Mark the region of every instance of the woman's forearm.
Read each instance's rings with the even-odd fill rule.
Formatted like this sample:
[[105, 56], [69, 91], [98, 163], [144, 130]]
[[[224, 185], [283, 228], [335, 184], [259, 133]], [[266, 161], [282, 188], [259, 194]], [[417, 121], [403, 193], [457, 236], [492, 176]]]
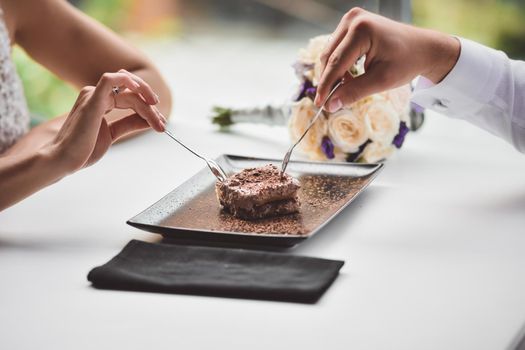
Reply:
[[[88, 85], [94, 86], [103, 74], [109, 72], [116, 72], [123, 68], [146, 81], [159, 96], [161, 102], [158, 108], [168, 118], [171, 105], [171, 97], [167, 86], [160, 74], [151, 61], [140, 51], [125, 41], [115, 33], [94, 20], [90, 18], [66, 1], [46, 0], [34, 1], [26, 0], [9, 1], [14, 4], [3, 10], [11, 17], [15, 19], [16, 41], [30, 56], [62, 79], [80, 89]], [[115, 114], [117, 119], [125, 113], [116, 114], [112, 112], [111, 119]]]
[[44, 147], [32, 152], [28, 152], [21, 154], [0, 157], [0, 211], [5, 209], [15, 204], [23, 199], [57, 181], [66, 175], [68, 171], [58, 155], [49, 147]]

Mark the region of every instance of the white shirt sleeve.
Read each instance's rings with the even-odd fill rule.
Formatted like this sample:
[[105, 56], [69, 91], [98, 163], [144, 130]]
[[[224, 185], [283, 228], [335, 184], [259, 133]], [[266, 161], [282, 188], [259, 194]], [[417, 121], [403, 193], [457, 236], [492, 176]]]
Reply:
[[525, 62], [508, 59], [506, 54], [466, 39], [459, 38], [461, 45], [461, 54], [455, 66], [442, 82], [436, 85], [423, 77], [420, 77], [412, 97], [412, 102], [423, 107], [454, 117], [466, 120], [513, 144], [519, 151], [525, 153]]

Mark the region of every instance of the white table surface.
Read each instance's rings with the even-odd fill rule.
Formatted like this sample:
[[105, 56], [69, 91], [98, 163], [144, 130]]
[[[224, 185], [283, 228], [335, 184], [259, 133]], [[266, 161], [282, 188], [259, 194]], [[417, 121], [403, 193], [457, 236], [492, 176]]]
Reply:
[[[157, 236], [126, 226], [125, 221], [156, 201], [204, 166], [165, 136], [151, 133], [114, 147], [103, 160], [91, 168], [71, 176], [0, 214], [0, 349], [321, 349], [505, 349], [513, 342], [525, 322], [525, 157], [497, 138], [460, 121], [433, 114], [419, 133], [409, 135], [403, 150], [388, 161], [383, 172], [363, 194], [317, 235], [289, 252], [347, 261], [338, 279], [316, 305], [192, 296], [94, 290], [85, 278], [89, 270], [113, 257], [130, 239], [157, 240]], [[176, 105], [170, 127], [179, 137], [211, 156], [227, 153], [255, 156], [281, 157], [289, 144], [283, 128], [239, 127], [229, 134], [218, 133], [205, 119], [212, 103], [246, 105], [284, 99], [292, 92], [293, 76], [289, 65], [299, 44], [234, 40], [219, 45], [212, 39], [186, 40], [151, 45], [146, 47], [168, 78], [174, 94]]]

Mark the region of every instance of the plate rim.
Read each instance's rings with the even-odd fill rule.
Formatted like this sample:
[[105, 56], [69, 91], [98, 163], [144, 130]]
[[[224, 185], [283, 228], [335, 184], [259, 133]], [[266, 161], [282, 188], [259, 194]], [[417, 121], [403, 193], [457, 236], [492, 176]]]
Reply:
[[[144, 229], [147, 227], [152, 228], [159, 228], [159, 230], [194, 232], [216, 234], [243, 237], [256, 237], [261, 239], [276, 240], [287, 240], [294, 239], [301, 241], [308, 239], [316, 234], [336, 216], [355, 200], [372, 182], [384, 168], [384, 163], [368, 163], [336, 162], [311, 161], [301, 160], [290, 160], [290, 164], [308, 164], [346, 166], [355, 166], [360, 167], [373, 168], [368, 182], [358, 190], [350, 201], [348, 201], [337, 210], [330, 216], [306, 235], [291, 234], [267, 233], [243, 232], [210, 230], [179, 227], [169, 227], [139, 222], [136, 219], [154, 207], [165, 198], [191, 180], [198, 172], [187, 179], [182, 183], [143, 210], [126, 221], [128, 225], [148, 232], [155, 233], [165, 236], [167, 234], [156, 231]], [[231, 159], [238, 160], [270, 161], [282, 161], [281, 159], [247, 156], [228, 154], [221, 154], [213, 160], [217, 161], [224, 160], [227, 162]], [[207, 168], [203, 167], [199, 172]]]

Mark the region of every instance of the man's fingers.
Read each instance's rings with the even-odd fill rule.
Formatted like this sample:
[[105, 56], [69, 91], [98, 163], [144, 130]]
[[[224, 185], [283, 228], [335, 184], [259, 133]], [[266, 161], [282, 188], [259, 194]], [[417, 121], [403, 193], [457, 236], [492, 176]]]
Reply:
[[148, 122], [138, 114], [136, 113], [125, 117], [112, 122], [109, 126], [112, 142], [114, 142], [121, 138], [133, 133], [149, 128]]
[[360, 56], [363, 50], [360, 46], [359, 41], [357, 36], [348, 32], [344, 39], [340, 43], [338, 47], [334, 50], [329, 58], [325, 69], [322, 75], [318, 86], [316, 99], [315, 100], [315, 104], [320, 107], [337, 81], [343, 77], [345, 73], [352, 67]]
[[346, 24], [342, 20], [336, 29], [330, 36], [329, 40], [320, 57], [321, 67], [321, 76], [326, 67], [328, 60], [330, 56], [344, 38], [347, 32]]
[[326, 106], [326, 110], [331, 113], [335, 112], [341, 108], [350, 106], [353, 103], [365, 97], [385, 90], [393, 87], [384, 70], [378, 67], [374, 67], [364, 74], [354, 78], [347, 79], [343, 85], [337, 89], [327, 102]]
[[125, 92], [115, 96], [115, 101], [116, 103], [115, 108], [122, 109], [132, 109], [141, 117], [155, 130], [161, 132], [165, 130], [165, 126], [167, 121], [165, 117], [161, 114], [155, 106], [151, 106], [146, 103], [137, 95], [131, 92]]
[[345, 37], [351, 25], [355, 18], [364, 12], [361, 8], [355, 7], [346, 13], [341, 20], [335, 30], [330, 37], [330, 40], [323, 51], [320, 57], [321, 65], [321, 75], [323, 75], [325, 69], [328, 62], [329, 58], [334, 51], [340, 44]]

